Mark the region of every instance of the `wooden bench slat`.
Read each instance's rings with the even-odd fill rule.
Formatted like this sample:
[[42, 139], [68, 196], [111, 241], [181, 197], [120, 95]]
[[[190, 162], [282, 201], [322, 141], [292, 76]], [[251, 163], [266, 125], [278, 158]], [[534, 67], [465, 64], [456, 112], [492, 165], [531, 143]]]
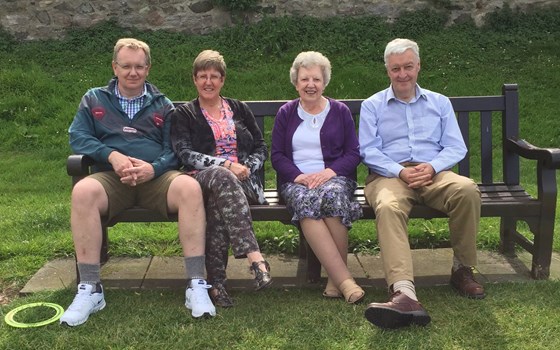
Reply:
[[469, 122], [470, 116], [468, 111], [456, 111], [457, 113], [458, 122], [461, 132], [463, 138], [466, 145], [469, 150], [466, 155], [464, 159], [459, 162], [458, 167], [459, 173], [467, 177], [470, 177], [470, 159], [471, 155], [470, 148], [470, 133]]
[[481, 179], [482, 183], [493, 183], [493, 146], [492, 141], [493, 137], [492, 130], [492, 112], [488, 111], [482, 111], [480, 114], [480, 130], [481, 146], [480, 144], [481, 152]]

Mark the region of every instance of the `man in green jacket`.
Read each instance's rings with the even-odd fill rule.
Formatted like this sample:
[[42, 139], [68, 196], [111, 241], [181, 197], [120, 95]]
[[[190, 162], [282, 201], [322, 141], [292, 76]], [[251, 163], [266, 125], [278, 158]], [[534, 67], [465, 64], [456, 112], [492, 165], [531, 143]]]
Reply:
[[150, 49], [146, 43], [135, 39], [125, 38], [117, 41], [114, 49], [112, 68], [115, 76], [106, 87], [93, 88], [83, 96], [77, 113], [69, 129], [71, 147], [74, 153], [87, 155], [96, 161], [95, 173], [76, 183], [72, 191], [71, 214], [71, 226], [80, 278], [77, 293], [72, 303], [60, 319], [61, 324], [76, 326], [86, 322], [90, 314], [102, 310], [106, 305], [100, 277], [100, 253], [102, 241], [101, 228], [103, 219], [110, 219], [123, 210], [136, 205], [159, 212], [165, 217], [170, 213], [178, 213], [179, 236], [183, 251], [188, 283], [186, 290], [186, 307], [192, 310], [192, 317], [215, 316], [215, 308], [208, 296], [209, 285], [205, 282], [205, 214], [201, 189], [196, 180], [178, 171], [178, 161], [170, 146], [170, 122], [169, 113], [173, 108], [171, 101], [146, 80], [151, 67]]

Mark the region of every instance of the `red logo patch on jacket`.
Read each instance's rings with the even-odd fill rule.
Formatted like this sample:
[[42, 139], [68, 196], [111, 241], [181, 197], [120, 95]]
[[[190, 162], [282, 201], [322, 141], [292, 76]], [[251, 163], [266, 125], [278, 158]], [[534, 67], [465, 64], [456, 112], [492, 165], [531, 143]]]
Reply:
[[154, 113], [153, 116], [154, 123], [156, 126], [161, 128], [163, 126], [164, 122], [164, 118], [161, 114], [157, 113]]
[[102, 107], [94, 107], [91, 112], [92, 112], [93, 117], [97, 120], [101, 120], [104, 116], [106, 112], [104, 108]]

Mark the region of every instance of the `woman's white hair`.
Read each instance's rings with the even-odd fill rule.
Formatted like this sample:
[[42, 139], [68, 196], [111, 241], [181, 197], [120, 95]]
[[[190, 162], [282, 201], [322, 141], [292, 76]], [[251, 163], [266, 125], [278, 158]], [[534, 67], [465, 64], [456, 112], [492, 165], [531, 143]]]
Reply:
[[298, 54], [294, 60], [292, 66], [290, 70], [290, 75], [291, 83], [295, 86], [297, 82], [298, 71], [302, 67], [308, 68], [314, 66], [319, 66], [321, 69], [323, 77], [325, 87], [329, 84], [331, 76], [331, 64], [329, 60], [324, 55], [319, 52], [311, 51], [306, 51]]
[[389, 56], [393, 54], [403, 54], [406, 50], [410, 49], [415, 55], [419, 62], [420, 61], [419, 48], [417, 43], [413, 41], [408, 39], [396, 38], [387, 44], [384, 54], [384, 58], [385, 66], [387, 66]]

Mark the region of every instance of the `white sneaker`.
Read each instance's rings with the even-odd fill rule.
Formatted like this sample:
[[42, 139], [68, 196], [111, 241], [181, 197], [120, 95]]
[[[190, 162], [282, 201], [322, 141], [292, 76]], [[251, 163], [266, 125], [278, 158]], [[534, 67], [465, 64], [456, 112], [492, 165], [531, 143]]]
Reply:
[[188, 309], [192, 310], [192, 317], [197, 318], [204, 316], [216, 316], [216, 310], [209, 296], [208, 291], [211, 287], [211, 285], [208, 285], [204, 279], [192, 279], [191, 282], [191, 286], [186, 289], [185, 296], [186, 300], [185, 305]]
[[90, 314], [94, 313], [103, 309], [106, 305], [102, 285], [98, 284], [98, 291], [94, 290], [93, 286], [89, 284], [79, 284], [77, 293], [71, 305], [69, 306], [60, 319], [60, 324], [65, 324], [69, 326], [75, 326], [80, 325], [86, 322]]

